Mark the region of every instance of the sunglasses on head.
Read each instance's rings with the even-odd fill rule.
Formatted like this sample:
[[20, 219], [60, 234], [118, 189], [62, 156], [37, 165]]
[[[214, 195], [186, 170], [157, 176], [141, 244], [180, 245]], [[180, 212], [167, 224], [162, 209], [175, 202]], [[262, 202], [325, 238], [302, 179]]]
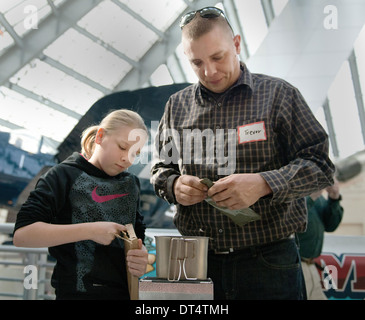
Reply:
[[211, 19], [218, 18], [216, 17], [222, 16], [227, 22], [232, 31], [234, 31], [233, 30], [226, 16], [222, 10], [218, 8], [214, 7], [206, 7], [199, 10], [189, 12], [182, 16], [181, 20], [180, 21], [180, 27], [181, 29], [192, 21], [195, 17], [198, 12], [202, 18]]

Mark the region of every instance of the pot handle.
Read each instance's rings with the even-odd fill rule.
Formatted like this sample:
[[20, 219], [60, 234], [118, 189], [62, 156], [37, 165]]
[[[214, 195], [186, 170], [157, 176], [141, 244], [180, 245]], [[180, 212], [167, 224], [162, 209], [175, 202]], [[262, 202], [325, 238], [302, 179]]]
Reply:
[[185, 239], [185, 253], [183, 263], [183, 269], [184, 275], [186, 280], [197, 280], [197, 278], [190, 278], [187, 276], [185, 267], [186, 261], [189, 256], [188, 255], [188, 243], [191, 242], [193, 243], [193, 254], [192, 258], [194, 258], [195, 255], [194, 254], [196, 250], [196, 247], [198, 247], [194, 245], [198, 243], [197, 239]]
[[177, 245], [177, 249], [176, 262], [179, 262], [179, 269], [178, 267], [179, 273], [177, 278], [177, 280], [175, 276], [176, 274], [175, 272], [176, 268], [174, 267], [173, 272], [173, 276], [172, 280], [170, 277], [171, 271], [171, 267], [173, 259], [172, 255], [173, 253], [173, 249], [176, 242], [177, 244], [184, 239], [178, 238], [171, 238], [170, 240], [169, 257], [168, 264], [168, 268], [167, 273], [168, 273], [167, 277], [168, 281], [179, 281], [181, 276], [181, 263], [179, 257], [179, 247], [181, 247]]
[[[196, 249], [195, 243], [197, 243], [197, 239], [172, 238], [170, 241], [169, 261], [168, 264], [168, 280], [171, 281], [178, 281], [180, 280], [182, 271], [184, 272], [185, 279], [188, 280], [197, 280], [197, 278], [189, 278], [186, 273], [186, 261], [189, 257], [189, 253], [188, 249], [189, 243], [193, 243], [193, 255], [192, 259], [194, 257], [195, 247]], [[173, 259], [172, 255], [175, 242], [177, 244], [181, 241], [185, 242], [184, 243], [184, 248], [183, 257], [181, 257], [180, 250], [181, 245], [177, 245], [177, 252], [175, 261], [179, 263], [179, 269], [178, 267], [179, 272], [177, 278], [176, 277], [176, 271], [175, 273], [176, 268], [174, 268], [173, 273], [173, 279], [170, 278], [171, 268], [171, 266]]]

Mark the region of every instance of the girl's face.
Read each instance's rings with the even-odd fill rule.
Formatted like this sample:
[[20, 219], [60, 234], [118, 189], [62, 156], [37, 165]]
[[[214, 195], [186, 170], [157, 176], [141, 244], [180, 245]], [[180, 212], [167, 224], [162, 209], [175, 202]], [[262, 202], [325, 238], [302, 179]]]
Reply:
[[102, 127], [98, 131], [95, 140], [95, 149], [93, 154], [89, 161], [92, 164], [110, 176], [114, 176], [124, 171], [133, 164], [135, 157], [139, 154], [141, 149], [145, 143], [147, 138], [147, 133], [143, 130], [130, 127], [123, 127], [108, 133]]

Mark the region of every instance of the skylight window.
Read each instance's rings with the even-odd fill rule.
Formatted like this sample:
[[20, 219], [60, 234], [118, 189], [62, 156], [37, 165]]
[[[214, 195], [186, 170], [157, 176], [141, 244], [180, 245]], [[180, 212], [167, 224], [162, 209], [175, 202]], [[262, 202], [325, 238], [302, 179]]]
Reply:
[[134, 18], [111, 1], [104, 1], [87, 15], [79, 21], [78, 25], [113, 47], [114, 48], [137, 62], [158, 39], [158, 35]]
[[120, 80], [132, 67], [130, 64], [102, 46], [76, 31], [75, 29], [71, 29], [59, 38], [44, 51], [44, 54], [54, 59], [64, 65], [109, 89], [113, 88], [118, 84]]
[[82, 115], [87, 111], [94, 102], [102, 96], [101, 92], [96, 90], [59, 70], [42, 61], [37, 59], [25, 67], [12, 78], [12, 82], [42, 97], [50, 100]]
[[[122, 3], [126, 5], [159, 30], [164, 31], [177, 19], [179, 19], [181, 13], [186, 7], [185, 1], [179, 0], [154, 0], [151, 6], [151, 0], [118, 0]], [[160, 13], [163, 12], [163, 14]]]

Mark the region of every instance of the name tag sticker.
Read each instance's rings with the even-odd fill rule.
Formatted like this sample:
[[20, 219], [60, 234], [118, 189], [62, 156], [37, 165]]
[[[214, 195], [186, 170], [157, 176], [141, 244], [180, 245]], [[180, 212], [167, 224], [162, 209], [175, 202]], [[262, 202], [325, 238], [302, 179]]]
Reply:
[[250, 142], [263, 141], [267, 140], [265, 125], [264, 121], [260, 122], [249, 124], [238, 127], [238, 136], [239, 144], [249, 143]]

